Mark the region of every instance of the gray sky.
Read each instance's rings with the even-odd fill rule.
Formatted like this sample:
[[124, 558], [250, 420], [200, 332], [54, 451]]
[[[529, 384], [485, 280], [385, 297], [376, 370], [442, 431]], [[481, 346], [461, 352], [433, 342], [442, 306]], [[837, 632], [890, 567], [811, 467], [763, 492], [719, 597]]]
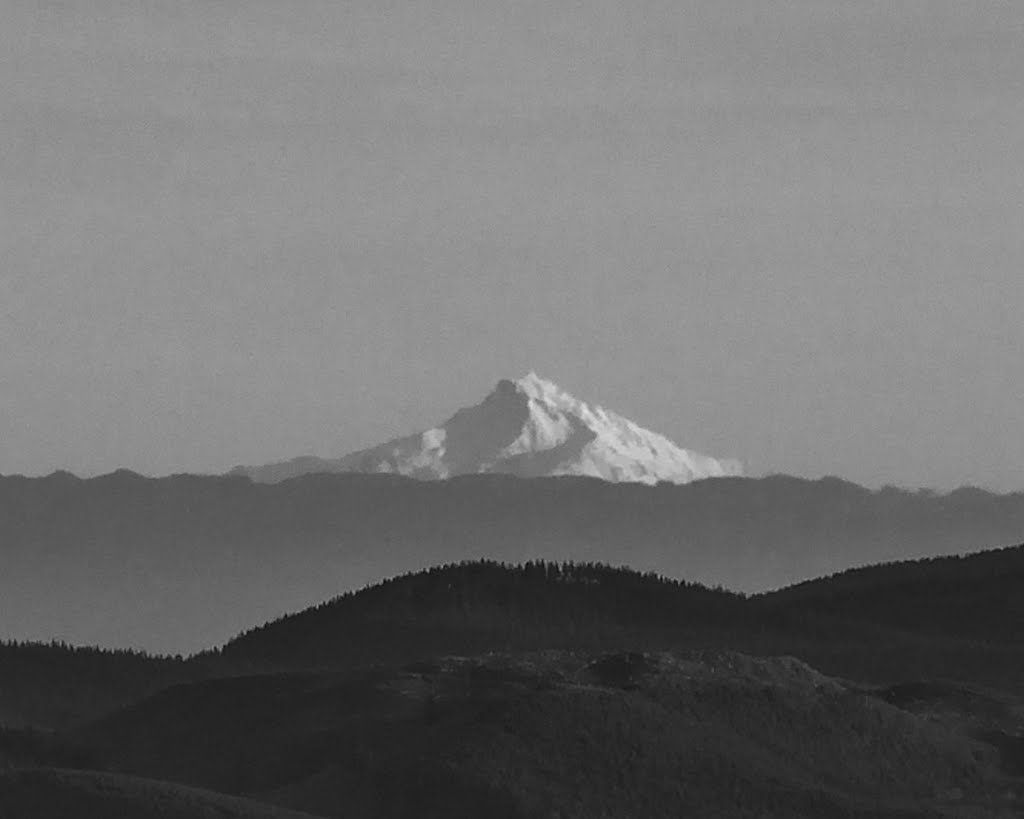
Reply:
[[536, 371], [694, 449], [743, 459], [753, 473], [837, 474], [870, 485], [1024, 487], [1024, 12], [1019, 1], [933, 0], [592, 0], [585, 2], [291, 0], [0, 2], [0, 473], [214, 471], [307, 453], [334, 455], [433, 424], [484, 395], [499, 378]]

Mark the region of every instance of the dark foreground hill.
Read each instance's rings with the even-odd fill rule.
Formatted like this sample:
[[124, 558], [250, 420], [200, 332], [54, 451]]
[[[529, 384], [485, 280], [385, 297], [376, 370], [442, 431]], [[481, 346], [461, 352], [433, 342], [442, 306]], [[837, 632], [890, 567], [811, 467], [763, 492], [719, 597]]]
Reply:
[[804, 817], [818, 819], [861, 817], [994, 817], [1015, 815], [1021, 783], [1006, 768], [999, 748], [969, 736], [953, 719], [920, 716], [885, 701], [884, 696], [823, 676], [792, 658], [757, 659], [729, 652], [597, 654], [555, 652], [442, 659], [394, 671], [380, 670], [351, 675], [289, 674], [229, 679], [176, 687], [86, 728], [76, 735], [116, 770], [212, 788], [345, 819], [464, 817], [644, 817]]
[[835, 479], [812, 481], [784, 477], [711, 479], [682, 486], [617, 484], [582, 478], [519, 479], [491, 474], [430, 483], [384, 475], [318, 475], [271, 485], [255, 485], [245, 478], [182, 476], [153, 479], [122, 471], [84, 481], [63, 472], [39, 479], [0, 477], [0, 637], [185, 652], [209, 647], [253, 625], [385, 577], [442, 563], [484, 557], [513, 562], [537, 558], [627, 563], [640, 569], [741, 591], [759, 591], [873, 562], [946, 554], [1019, 542], [1024, 538], [1024, 494], [999, 495], [968, 489], [941, 496], [890, 490], [875, 492]]

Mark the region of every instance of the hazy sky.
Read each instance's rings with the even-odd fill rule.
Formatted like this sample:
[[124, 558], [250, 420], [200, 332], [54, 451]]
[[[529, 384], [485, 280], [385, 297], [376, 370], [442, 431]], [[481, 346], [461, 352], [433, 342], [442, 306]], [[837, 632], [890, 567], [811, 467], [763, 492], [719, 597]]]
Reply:
[[457, 407], [478, 401], [499, 378], [535, 370], [694, 449], [743, 459], [751, 471], [842, 476], [871, 485], [1024, 487], [1024, 11], [1019, 0], [667, 0], [513, 1], [99, 0], [0, 2], [0, 473], [215, 471], [307, 453], [335, 455], [439, 422]]

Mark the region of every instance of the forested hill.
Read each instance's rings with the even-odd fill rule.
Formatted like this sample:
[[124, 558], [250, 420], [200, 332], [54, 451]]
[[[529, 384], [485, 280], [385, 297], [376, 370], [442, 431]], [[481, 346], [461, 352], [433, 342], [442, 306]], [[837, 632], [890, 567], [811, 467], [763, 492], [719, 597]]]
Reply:
[[[885, 566], [870, 570], [858, 596], [829, 591], [832, 580], [823, 580], [812, 597], [808, 587], [774, 595], [750, 597], [639, 572], [597, 564], [531, 562], [518, 566], [485, 561], [448, 565], [398, 577], [250, 630], [203, 659], [239, 670], [341, 670], [377, 664], [394, 665], [444, 655], [546, 649], [648, 650], [726, 647], [760, 655], [793, 655], [831, 674], [882, 683], [922, 677], [957, 679], [1024, 692], [1024, 652], [1013, 618], [1020, 609], [1015, 597], [997, 596], [1007, 583], [1001, 571], [987, 577], [981, 568], [974, 584], [962, 589], [945, 575], [919, 583], [905, 601], [897, 588], [885, 585]], [[1004, 619], [1001, 642], [990, 634], [986, 625]], [[900, 569], [913, 576], [914, 566], [933, 567], [934, 561], [920, 561]], [[934, 623], [943, 617], [952, 623], [946, 633]], [[949, 614], [927, 617], [948, 608]]]
[[12, 727], [33, 726], [61, 728], [95, 717], [173, 684], [202, 676], [201, 663], [186, 664], [181, 658], [156, 657], [133, 651], [75, 647], [54, 643], [0, 643], [0, 726]]
[[763, 591], [859, 565], [1003, 546], [1024, 541], [1024, 494], [996, 495], [971, 489], [940, 495], [892, 490], [873, 491], [836, 479], [808, 480], [786, 477], [709, 479], [685, 485], [614, 484], [587, 478], [520, 479], [496, 474], [426, 483], [390, 475], [312, 475], [272, 485], [257, 485], [245, 478], [183, 475], [154, 479], [121, 471], [85, 481], [63, 472], [44, 478], [0, 477], [0, 599], [3, 605], [0, 639], [65, 639], [71, 643], [140, 648], [163, 653], [187, 653], [216, 645], [247, 628], [383, 578], [446, 563], [485, 558], [514, 563], [535, 559], [618, 564], [745, 592]]
[[1021, 587], [1024, 582], [1024, 546], [966, 556], [875, 566], [754, 597], [602, 564], [532, 561], [517, 566], [486, 560], [445, 565], [390, 579], [248, 630], [219, 649], [186, 659], [153, 657], [137, 652], [74, 648], [61, 644], [0, 644], [0, 724], [62, 727], [99, 715], [174, 683], [255, 671], [324, 669], [345, 670], [378, 664], [398, 666], [443, 655], [550, 649], [625, 651], [726, 647], [761, 655], [794, 655], [824, 671], [853, 679], [893, 682], [912, 678], [947, 677], [1024, 692], [1024, 659]]
[[489, 560], [446, 565], [397, 577], [258, 627], [227, 643], [219, 653], [225, 660], [262, 667], [334, 667], [425, 658], [438, 654], [511, 649], [568, 648], [636, 649], [706, 638], [708, 634], [743, 617], [743, 595], [604, 564], [532, 561], [515, 566]]
[[1020, 644], [1024, 636], [1024, 545], [960, 556], [942, 557], [869, 566], [806, 582], [757, 598], [756, 604], [766, 610], [799, 612], [804, 616], [830, 616], [880, 624], [889, 627], [950, 638], [960, 638], [984, 642]]

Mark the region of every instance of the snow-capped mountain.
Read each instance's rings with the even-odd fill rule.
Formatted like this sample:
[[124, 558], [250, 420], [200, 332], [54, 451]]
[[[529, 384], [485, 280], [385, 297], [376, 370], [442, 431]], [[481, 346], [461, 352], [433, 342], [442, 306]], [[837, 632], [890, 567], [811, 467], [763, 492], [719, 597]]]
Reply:
[[238, 467], [233, 471], [261, 482], [273, 482], [312, 472], [361, 472], [394, 473], [422, 479], [440, 479], [472, 473], [506, 473], [526, 477], [561, 475], [585, 475], [616, 482], [639, 482], [652, 484], [663, 481], [681, 484], [707, 477], [743, 474], [739, 461], [718, 459], [681, 448], [670, 440], [602, 407], [589, 405], [533, 372], [516, 381], [502, 380], [480, 404], [459, 410], [442, 425], [335, 459], [308, 457], [257, 467]]

